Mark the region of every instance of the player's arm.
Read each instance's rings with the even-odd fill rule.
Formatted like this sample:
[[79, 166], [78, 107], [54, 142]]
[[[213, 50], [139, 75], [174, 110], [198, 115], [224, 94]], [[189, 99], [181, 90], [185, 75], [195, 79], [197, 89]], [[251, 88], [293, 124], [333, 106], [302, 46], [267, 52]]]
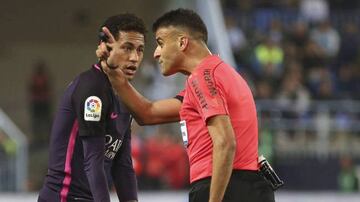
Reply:
[[79, 131], [79, 137], [82, 142], [84, 158], [84, 171], [87, 177], [92, 195], [94, 199], [94, 201], [109, 202], [110, 200], [108, 185], [104, 168], [105, 134], [105, 123], [109, 102], [102, 87], [104, 86], [101, 81], [97, 80], [97, 77], [91, 78], [80, 77], [77, 88], [72, 96], [72, 101], [75, 107]]
[[110, 202], [108, 186], [104, 169], [104, 143], [105, 141], [103, 137], [97, 136], [88, 136], [80, 138], [82, 139], [84, 155], [84, 170], [86, 174], [94, 200], [95, 201]]
[[114, 160], [112, 165], [111, 172], [114, 184], [118, 197], [119, 201], [132, 202], [138, 202], [137, 190], [138, 192], [136, 177], [132, 162], [131, 151], [131, 136], [129, 131], [125, 136], [122, 145], [120, 149], [117, 153]]
[[236, 142], [234, 133], [230, 119], [228, 115], [215, 115], [217, 116], [210, 117], [207, 122], [207, 127], [209, 131], [212, 141], [213, 145], [213, 149], [212, 153], [213, 161], [212, 174], [210, 190], [210, 195], [209, 202], [218, 202], [222, 201], [223, 197], [231, 175], [233, 167], [233, 162], [235, 154]]

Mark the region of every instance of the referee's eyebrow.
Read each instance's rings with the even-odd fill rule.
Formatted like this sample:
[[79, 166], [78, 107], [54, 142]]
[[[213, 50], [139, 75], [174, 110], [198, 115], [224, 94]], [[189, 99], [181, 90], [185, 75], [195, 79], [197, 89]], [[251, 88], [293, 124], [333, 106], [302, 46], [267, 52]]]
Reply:
[[158, 44], [161, 44], [162, 39], [160, 38], [162, 37], [157, 37], [156, 40]]

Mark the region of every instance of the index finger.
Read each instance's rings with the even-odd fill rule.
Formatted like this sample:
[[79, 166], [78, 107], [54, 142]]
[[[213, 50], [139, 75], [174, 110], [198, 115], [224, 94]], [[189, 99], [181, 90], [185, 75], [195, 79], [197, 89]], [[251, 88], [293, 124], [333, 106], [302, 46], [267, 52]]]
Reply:
[[111, 33], [107, 27], [102, 27], [102, 30], [108, 38], [108, 42], [110, 43], [114, 43], [116, 41], [114, 37]]

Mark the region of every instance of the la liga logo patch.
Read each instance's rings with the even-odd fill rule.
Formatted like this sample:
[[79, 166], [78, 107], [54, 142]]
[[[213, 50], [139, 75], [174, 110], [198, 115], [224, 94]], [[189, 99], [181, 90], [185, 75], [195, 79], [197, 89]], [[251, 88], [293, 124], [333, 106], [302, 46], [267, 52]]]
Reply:
[[101, 115], [101, 113], [102, 103], [100, 98], [96, 96], [91, 96], [87, 98], [84, 105], [84, 120], [89, 121], [100, 121]]
[[95, 112], [99, 112], [99, 111], [101, 108], [101, 101], [98, 100], [97, 97], [95, 98], [93, 98], [86, 102], [86, 106], [88, 111], [95, 113]]

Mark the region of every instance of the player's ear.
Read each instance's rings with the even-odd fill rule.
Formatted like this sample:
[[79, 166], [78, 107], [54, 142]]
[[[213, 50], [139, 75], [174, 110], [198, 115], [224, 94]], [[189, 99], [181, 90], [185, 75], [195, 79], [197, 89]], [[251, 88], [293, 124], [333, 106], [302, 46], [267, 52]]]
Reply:
[[189, 42], [189, 38], [186, 36], [180, 36], [179, 39], [179, 46], [181, 51], [184, 51], [188, 46]]

